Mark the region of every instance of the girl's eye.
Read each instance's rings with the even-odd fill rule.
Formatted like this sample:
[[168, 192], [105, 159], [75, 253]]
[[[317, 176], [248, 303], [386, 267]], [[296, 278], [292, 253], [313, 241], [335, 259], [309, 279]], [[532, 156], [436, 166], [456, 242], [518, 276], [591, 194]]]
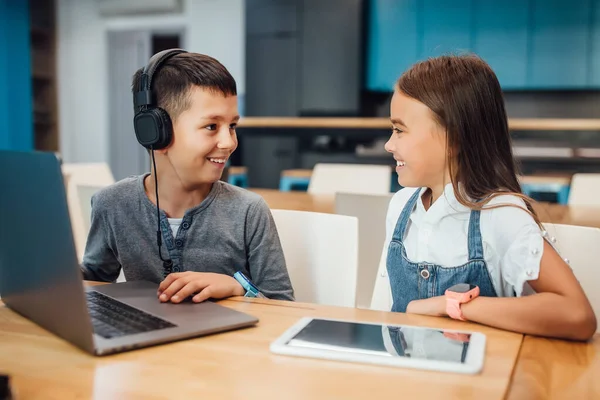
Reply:
[[403, 132], [400, 128], [394, 127], [392, 127], [392, 131], [395, 133], [399, 134]]
[[231, 129], [229, 130], [235, 130], [237, 128], [237, 124], [233, 123], [235, 124], [231, 124], [229, 128]]
[[216, 124], [213, 124], [206, 126], [206, 129], [210, 131], [215, 131], [217, 130], [217, 126]]

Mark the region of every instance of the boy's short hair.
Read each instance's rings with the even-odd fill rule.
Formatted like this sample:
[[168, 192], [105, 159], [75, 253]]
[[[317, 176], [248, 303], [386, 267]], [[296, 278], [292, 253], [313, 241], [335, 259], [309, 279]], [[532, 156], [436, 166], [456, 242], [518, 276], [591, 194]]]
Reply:
[[[236, 82], [230, 73], [219, 61], [209, 56], [197, 53], [181, 53], [172, 57], [162, 64], [159, 69], [154, 75], [152, 81], [152, 91], [155, 97], [155, 104], [167, 111], [172, 121], [176, 120], [179, 115], [190, 107], [190, 90], [194, 85], [228, 96], [237, 95]], [[139, 92], [143, 67], [136, 71], [132, 80], [132, 93]]]

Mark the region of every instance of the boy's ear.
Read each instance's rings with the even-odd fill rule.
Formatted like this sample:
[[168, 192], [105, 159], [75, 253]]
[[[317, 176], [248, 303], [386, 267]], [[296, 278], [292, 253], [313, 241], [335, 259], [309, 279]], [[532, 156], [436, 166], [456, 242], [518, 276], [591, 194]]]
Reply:
[[[166, 153], [171, 145], [170, 145], [166, 147], [166, 148], [154, 150], [155, 155], [162, 155], [166, 154]], [[148, 154], [151, 158], [152, 154], [152, 150], [148, 149], [147, 150]]]
[[171, 146], [171, 144], [170, 143], [167, 147], [160, 149], [155, 150], [156, 153], [162, 155], [166, 154]]

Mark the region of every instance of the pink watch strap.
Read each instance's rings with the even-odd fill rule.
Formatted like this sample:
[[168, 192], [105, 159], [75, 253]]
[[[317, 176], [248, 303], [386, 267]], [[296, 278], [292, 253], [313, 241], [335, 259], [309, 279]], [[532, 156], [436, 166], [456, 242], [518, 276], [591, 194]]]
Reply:
[[446, 311], [447, 313], [451, 318], [463, 321], [466, 321], [462, 312], [461, 307], [459, 300], [451, 298], [447, 298], [446, 301]]

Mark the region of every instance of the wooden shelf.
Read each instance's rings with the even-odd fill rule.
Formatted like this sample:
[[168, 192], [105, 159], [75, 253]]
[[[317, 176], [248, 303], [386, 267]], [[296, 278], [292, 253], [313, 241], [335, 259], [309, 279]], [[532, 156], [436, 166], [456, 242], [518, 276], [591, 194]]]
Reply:
[[[391, 124], [388, 118], [320, 118], [298, 117], [245, 117], [240, 120], [239, 126], [243, 128], [319, 128], [342, 129], [390, 129]], [[512, 130], [529, 131], [600, 131], [600, 119], [518, 119], [514, 118], [509, 120], [509, 127]]]
[[546, 131], [600, 131], [600, 119], [509, 119], [509, 127], [511, 130]]
[[47, 28], [40, 27], [34, 26], [30, 26], [30, 36], [31, 44], [36, 47], [52, 47], [53, 32]]
[[[33, 68], [32, 71], [32, 77], [37, 80], [42, 81], [53, 81], [55, 77], [50, 71], [48, 71], [40, 69]], [[34, 84], [34, 88], [35, 90], [35, 86]]]
[[354, 128], [358, 129], [362, 128], [371, 129], [389, 128], [391, 126], [389, 120], [382, 118], [320, 118], [298, 117], [245, 117], [240, 120], [239, 125], [241, 127], [287, 128]]
[[58, 152], [57, 103], [56, 52], [55, 13], [55, 0], [29, 0], [30, 18], [31, 71], [32, 75], [33, 105], [34, 144], [36, 150]]
[[53, 31], [47, 28], [32, 25], [31, 27], [30, 25], [30, 33], [32, 37], [36, 37], [44, 39], [46, 39], [53, 36]]

